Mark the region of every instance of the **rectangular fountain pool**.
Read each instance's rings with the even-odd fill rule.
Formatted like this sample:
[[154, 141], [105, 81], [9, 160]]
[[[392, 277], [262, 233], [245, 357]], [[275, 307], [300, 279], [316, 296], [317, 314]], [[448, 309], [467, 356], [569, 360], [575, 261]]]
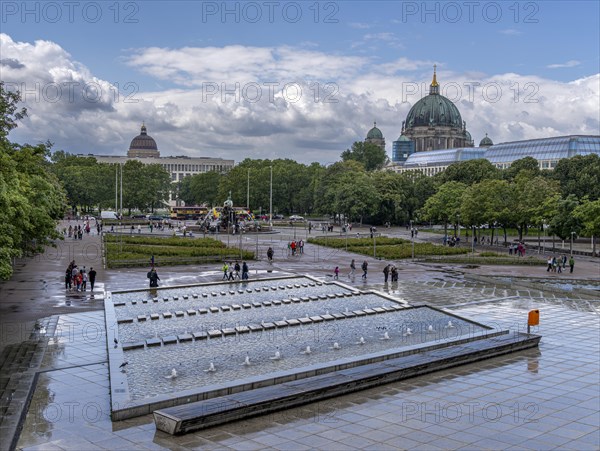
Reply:
[[265, 279], [242, 283], [220, 283], [127, 292], [109, 293], [105, 299], [111, 384], [112, 418], [118, 420], [146, 414], [157, 409], [230, 394], [354, 367], [488, 336], [497, 332], [491, 328], [428, 306], [411, 307], [404, 302], [377, 292], [361, 292], [337, 282], [324, 283], [308, 276], [287, 278]]

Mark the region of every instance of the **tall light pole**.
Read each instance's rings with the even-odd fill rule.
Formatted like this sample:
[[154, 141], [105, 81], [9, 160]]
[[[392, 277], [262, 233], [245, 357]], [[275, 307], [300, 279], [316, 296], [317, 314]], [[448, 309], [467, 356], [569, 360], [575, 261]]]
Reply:
[[271, 164], [270, 169], [270, 194], [269, 221], [269, 225], [272, 231], [272, 197], [273, 177], [273, 168]]
[[577, 232], [572, 231], [571, 234], [570, 252], [571, 256], [573, 252], [573, 235]]
[[543, 238], [542, 251], [542, 255], [546, 254], [545, 253], [545, 228], [546, 230], [545, 220], [543, 220], [542, 228], [543, 230]]
[[475, 226], [472, 226], [472, 235], [473, 233], [472, 240], [472, 254], [474, 255], [475, 236]]
[[120, 206], [119, 217], [122, 218], [123, 204], [123, 164], [120, 164]]
[[414, 232], [412, 223], [413, 223], [411, 219], [410, 222], [411, 235], [412, 247], [412, 259], [414, 262]]
[[119, 166], [115, 166], [115, 211], [117, 214], [118, 210], [118, 182]]
[[250, 169], [248, 169], [247, 178], [247, 210], [249, 210], [249, 198], [250, 180]]

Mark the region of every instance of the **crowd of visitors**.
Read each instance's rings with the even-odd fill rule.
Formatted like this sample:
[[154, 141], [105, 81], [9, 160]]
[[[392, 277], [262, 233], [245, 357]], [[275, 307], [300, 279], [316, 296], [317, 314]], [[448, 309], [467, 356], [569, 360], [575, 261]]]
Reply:
[[246, 262], [243, 260], [241, 267], [239, 262], [237, 260], [233, 263], [224, 261], [222, 268], [223, 274], [222, 280], [226, 280], [231, 281], [238, 279], [239, 280], [249, 280], [249, 268]]
[[298, 255], [302, 255], [304, 252], [304, 241], [301, 239], [297, 241], [295, 240], [288, 242], [287, 248], [288, 252], [288, 255], [296, 256]]
[[74, 290], [78, 292], [82, 292], [87, 290], [88, 280], [90, 284], [90, 291], [93, 291], [97, 272], [91, 266], [89, 272], [87, 272], [85, 266], [79, 268], [73, 259], [68, 266], [65, 273], [65, 289], [70, 291]]
[[555, 256], [550, 256], [547, 261], [547, 272], [562, 273], [564, 268], [566, 270], [567, 261], [570, 268], [570, 273], [573, 273], [575, 262], [574, 258], [572, 254], [568, 260], [567, 257], [564, 253], [562, 256], [558, 258]]

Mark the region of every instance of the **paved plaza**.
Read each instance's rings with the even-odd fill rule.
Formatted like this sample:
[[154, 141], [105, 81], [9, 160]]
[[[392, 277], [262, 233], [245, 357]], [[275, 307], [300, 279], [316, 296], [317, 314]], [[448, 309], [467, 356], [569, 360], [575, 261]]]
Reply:
[[[511, 282], [516, 275], [534, 279], [542, 277], [568, 281], [575, 277], [593, 284], [600, 283], [598, 260], [578, 259], [575, 274], [547, 274], [544, 267], [468, 267], [399, 262], [400, 282], [384, 284], [382, 270], [386, 262], [369, 258], [369, 279], [346, 277], [350, 258], [361, 262], [365, 257], [307, 244], [304, 257], [288, 257], [284, 247], [294, 230], [268, 236], [246, 237], [245, 247], [257, 246], [262, 256], [269, 245], [276, 248], [275, 263], [251, 262], [251, 278], [290, 274], [310, 274], [328, 281], [336, 264], [343, 269], [340, 280], [361, 289], [374, 289], [389, 293], [414, 305], [428, 304], [487, 325], [525, 332], [528, 310], [540, 309], [541, 324], [532, 331], [543, 336], [540, 347], [393, 383], [335, 398], [175, 437], [156, 431], [151, 415], [113, 423], [110, 419], [110, 399], [102, 292], [145, 287], [145, 269], [103, 270], [98, 236], [87, 237], [81, 243], [65, 242], [55, 253], [20, 262], [12, 281], [0, 286], [3, 356], [14, 355], [14, 361], [3, 361], [3, 389], [19, 380], [10, 403], [3, 398], [2, 449], [10, 448], [10, 426], [17, 427], [19, 401], [31, 398], [15, 441], [16, 449], [124, 450], [137, 449], [334, 449], [423, 449], [515, 449], [548, 450], [552, 449], [597, 450], [600, 446], [600, 297], [533, 284]], [[69, 260], [98, 269], [98, 292], [93, 296], [64, 292], [63, 273]], [[214, 266], [159, 268], [162, 286], [219, 281], [219, 265]], [[397, 237], [406, 233], [402, 230], [393, 230]]]

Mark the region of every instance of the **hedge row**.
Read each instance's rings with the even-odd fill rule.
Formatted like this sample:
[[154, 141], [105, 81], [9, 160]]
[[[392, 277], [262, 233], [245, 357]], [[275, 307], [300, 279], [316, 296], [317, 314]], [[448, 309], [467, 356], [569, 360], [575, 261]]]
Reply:
[[167, 237], [156, 236], [156, 237], [141, 236], [121, 235], [105, 234], [105, 241], [108, 243], [119, 243], [141, 245], [175, 246], [180, 247], [198, 247], [221, 248], [226, 248], [226, 245], [222, 241], [211, 238]]
[[186, 256], [184, 257], [195, 256], [226, 255], [236, 251], [230, 248], [224, 247], [193, 247], [171, 246], [151, 246], [129, 245], [125, 244], [121, 246], [117, 243], [108, 243], [106, 247], [107, 251], [110, 255], [117, 255], [121, 253], [129, 253], [140, 254], [148, 257], [152, 255], [159, 256]]
[[381, 237], [371, 238], [350, 238], [346, 239], [344, 236], [338, 237], [340, 238], [326, 237], [309, 238], [307, 242], [314, 244], [335, 248], [346, 248], [346, 246], [355, 248], [362, 247], [373, 248], [374, 240], [377, 247], [385, 245], [397, 245], [409, 243], [410, 245], [410, 241], [398, 238]]
[[[389, 260], [398, 259], [411, 258], [413, 254], [413, 242], [398, 238], [376, 237], [375, 256]], [[419, 256], [442, 255], [455, 255], [468, 253], [469, 249], [465, 248], [447, 247], [435, 245], [431, 243], [414, 243], [414, 253], [415, 257]], [[374, 256], [373, 239], [367, 238], [355, 238], [347, 240], [347, 251], [370, 256]], [[346, 248], [346, 240], [343, 238], [328, 238], [310, 238], [308, 241], [313, 244], [321, 245], [338, 249], [342, 249]]]

